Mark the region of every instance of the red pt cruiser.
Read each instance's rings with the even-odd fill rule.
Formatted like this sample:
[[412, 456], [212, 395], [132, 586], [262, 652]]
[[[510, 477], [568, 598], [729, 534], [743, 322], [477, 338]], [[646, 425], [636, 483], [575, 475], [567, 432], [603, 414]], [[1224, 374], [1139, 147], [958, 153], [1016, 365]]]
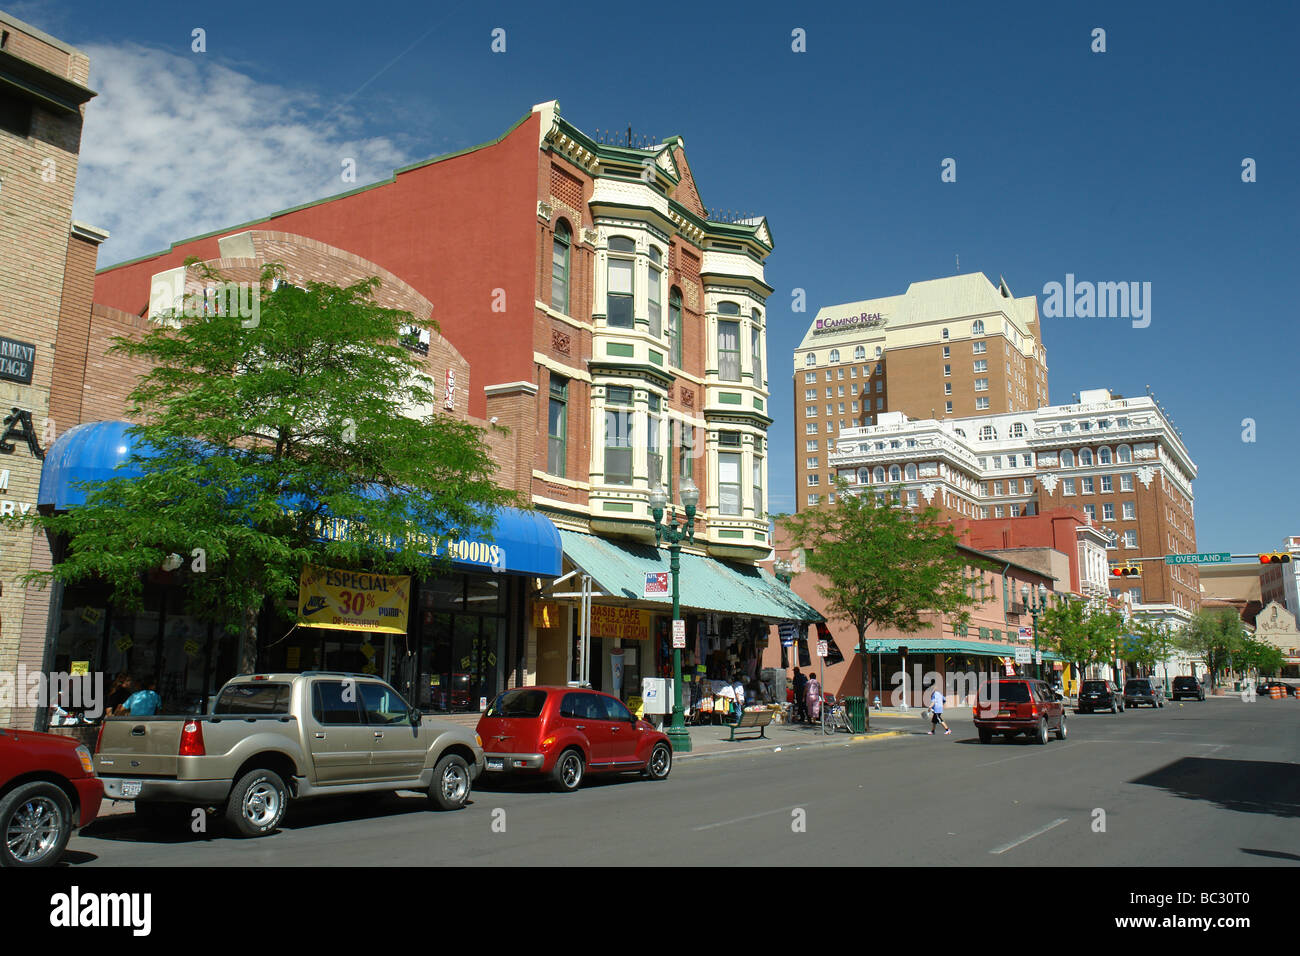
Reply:
[[548, 776], [556, 788], [567, 793], [577, 789], [586, 773], [639, 772], [650, 780], [664, 780], [670, 773], [673, 753], [668, 737], [643, 720], [639, 720], [614, 696], [591, 690], [568, 687], [526, 687], [505, 692], [497, 697], [476, 726], [485, 754], [485, 775], [525, 774]]
[[95, 775], [89, 750], [73, 739], [64, 736], [0, 728], [0, 866], [31, 867], [51, 866], [58, 860], [74, 831], [91, 823], [97, 816], [104, 793], [103, 781]]

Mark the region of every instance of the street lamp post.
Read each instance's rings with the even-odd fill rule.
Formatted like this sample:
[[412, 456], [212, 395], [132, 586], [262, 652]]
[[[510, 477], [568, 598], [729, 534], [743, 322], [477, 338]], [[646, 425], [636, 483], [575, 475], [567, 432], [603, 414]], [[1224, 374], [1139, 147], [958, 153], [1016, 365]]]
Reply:
[[[686, 518], [669, 514], [668, 524], [662, 522], [669, 500], [663, 487], [657, 486], [650, 492], [649, 501], [653, 517], [657, 544], [666, 544], [670, 553], [670, 568], [672, 595], [672, 618], [674, 622], [680, 620], [679, 579], [681, 541], [693, 543], [694, 521], [700, 493], [691, 478], [684, 478], [681, 483], [680, 496]], [[684, 722], [682, 694], [681, 648], [673, 647], [674, 705], [671, 724], [666, 732], [674, 752], [682, 753], [691, 751], [691, 740]]]
[[[1036, 589], [1032, 589], [1026, 584], [1021, 587], [1022, 602], [1031, 613], [1033, 629], [1034, 651], [1034, 656], [1036, 671], [1036, 677], [1041, 680], [1042, 665], [1039, 657], [1038, 624], [1038, 617], [1046, 609], [1047, 591], [1045, 585], [1041, 584]], [[1036, 601], [1031, 602], [1031, 599], [1036, 597]]]

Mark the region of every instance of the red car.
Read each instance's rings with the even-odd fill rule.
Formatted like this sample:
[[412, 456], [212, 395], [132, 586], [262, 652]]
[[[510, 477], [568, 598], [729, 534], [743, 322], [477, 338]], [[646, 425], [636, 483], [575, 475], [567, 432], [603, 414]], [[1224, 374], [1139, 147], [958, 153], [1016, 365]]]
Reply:
[[1044, 681], [1027, 678], [1003, 678], [989, 683], [986, 698], [983, 690], [973, 711], [974, 722], [982, 743], [989, 743], [995, 733], [1002, 733], [1009, 739], [1022, 733], [1040, 744], [1047, 744], [1050, 731], [1055, 730], [1058, 740], [1064, 740], [1067, 736], [1065, 707], [1061, 695], [1054, 692]]
[[37, 867], [53, 865], [60, 857], [74, 831], [91, 823], [97, 816], [104, 793], [103, 782], [94, 773], [90, 751], [75, 740], [64, 736], [0, 728], [0, 866]]
[[556, 788], [567, 793], [577, 789], [586, 773], [639, 772], [650, 780], [664, 780], [670, 773], [673, 752], [667, 736], [633, 715], [618, 698], [597, 691], [568, 687], [528, 687], [511, 690], [499, 695], [477, 723], [485, 757], [485, 773], [490, 780], [493, 775], [520, 774], [548, 776]]

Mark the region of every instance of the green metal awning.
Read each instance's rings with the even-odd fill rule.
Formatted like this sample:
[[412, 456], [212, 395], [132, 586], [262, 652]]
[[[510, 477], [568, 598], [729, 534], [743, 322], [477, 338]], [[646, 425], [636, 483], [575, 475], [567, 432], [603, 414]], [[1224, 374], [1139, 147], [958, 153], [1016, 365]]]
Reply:
[[[755, 566], [709, 558], [684, 552], [680, 556], [680, 604], [683, 609], [761, 618], [771, 621], [820, 622], [823, 616], [770, 574]], [[565, 557], [593, 578], [598, 588], [611, 597], [638, 603], [663, 605], [666, 610], [671, 608], [671, 597], [644, 597], [644, 573], [669, 571], [669, 552], [650, 545], [614, 541], [592, 535], [559, 529]]]
[[[916, 639], [869, 639], [865, 642], [866, 652], [870, 654], [882, 653], [897, 654], [899, 646], [906, 646], [909, 650], [909, 656], [913, 654], [967, 654], [1006, 657], [1014, 657], [1017, 648], [1027, 647], [1032, 651], [1032, 645], [1011, 645], [989, 641], [965, 640], [954, 638], [920, 638]], [[1044, 660], [1064, 660], [1059, 655], [1044, 648], [1042, 652]]]

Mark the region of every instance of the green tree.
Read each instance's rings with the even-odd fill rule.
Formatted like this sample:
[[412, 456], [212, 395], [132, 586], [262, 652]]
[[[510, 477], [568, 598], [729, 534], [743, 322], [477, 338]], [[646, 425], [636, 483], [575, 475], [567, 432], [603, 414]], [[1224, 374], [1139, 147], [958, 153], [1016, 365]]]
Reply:
[[1134, 659], [1145, 669], [1154, 674], [1158, 665], [1165, 664], [1165, 683], [1168, 684], [1167, 661], [1177, 646], [1175, 633], [1168, 623], [1153, 618], [1137, 618], [1131, 626], [1136, 640], [1129, 645], [1133, 648]]
[[929, 507], [913, 510], [897, 504], [903, 492], [899, 487], [883, 493], [886, 503], [879, 503], [877, 493], [852, 491], [844, 481], [836, 481], [836, 503], [824, 503], [781, 519], [792, 546], [804, 549], [807, 569], [826, 581], [817, 588], [826, 602], [826, 617], [848, 622], [857, 632], [862, 665], [863, 697], [868, 697], [865, 639], [867, 631], [874, 627], [913, 633], [931, 624], [933, 615], [957, 614], [962, 622], [969, 618], [968, 608], [977, 602], [968, 594], [965, 570], [970, 561], [957, 552], [958, 539], [937, 508]]
[[1054, 650], [1073, 664], [1081, 680], [1091, 666], [1105, 663], [1115, 663], [1123, 629], [1123, 616], [1116, 611], [1096, 607], [1083, 600], [1064, 598], [1047, 609], [1040, 618], [1040, 628]]
[[[130, 396], [135, 439], [151, 450], [132, 461], [144, 474], [137, 479], [117, 477], [90, 485], [85, 506], [57, 515], [29, 515], [29, 521], [69, 541], [65, 556], [50, 572], [29, 572], [30, 581], [104, 579], [122, 607], [139, 607], [145, 573], [158, 570], [170, 554], [182, 555], [189, 610], [241, 635], [239, 669], [255, 669], [257, 615], [265, 602], [291, 618], [303, 565], [320, 564], [366, 567], [381, 573], [429, 574], [448, 560], [427, 555], [429, 539], [486, 531], [485, 511], [513, 499], [493, 482], [495, 470], [482, 430], [438, 411], [432, 383], [410, 351], [397, 343], [416, 321], [409, 313], [376, 305], [377, 277], [343, 287], [320, 282], [272, 287], [282, 268], [269, 265], [260, 276], [257, 318], [251, 322], [231, 309], [207, 310], [191, 299], [137, 340], [116, 338], [110, 350], [149, 364]], [[347, 532], [321, 541], [323, 520], [343, 519]], [[205, 282], [224, 278], [200, 266]]]
[[1242, 636], [1240, 620], [1236, 612], [1228, 609], [1202, 609], [1183, 630], [1178, 643], [1188, 652], [1206, 663], [1211, 679], [1211, 691], [1217, 684], [1217, 678], [1228, 666], [1236, 650], [1240, 647]]
[[1243, 636], [1233, 656], [1233, 663], [1243, 670], [1255, 670], [1261, 676], [1276, 676], [1284, 664], [1284, 657], [1280, 649], [1272, 645], [1254, 638]]

